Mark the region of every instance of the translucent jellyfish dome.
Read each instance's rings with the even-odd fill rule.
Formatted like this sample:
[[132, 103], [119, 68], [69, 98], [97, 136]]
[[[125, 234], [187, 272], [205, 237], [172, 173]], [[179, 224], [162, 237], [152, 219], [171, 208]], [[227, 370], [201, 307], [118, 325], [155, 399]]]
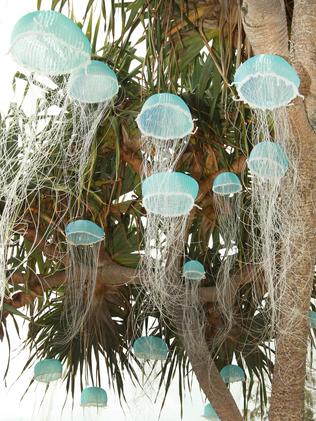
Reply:
[[16, 23], [11, 36], [11, 53], [16, 62], [23, 67], [31, 71], [50, 76], [66, 74], [86, 64], [90, 60], [91, 50], [91, 46], [89, 40], [75, 23], [62, 14], [51, 10], [47, 11], [36, 11], [25, 15]]
[[167, 358], [169, 350], [167, 345], [164, 340], [159, 337], [153, 336], [142, 336], [134, 341], [133, 348], [134, 353], [137, 358], [147, 360], [164, 360]]
[[300, 84], [300, 80], [294, 68], [285, 60], [280, 56], [269, 54], [262, 54], [252, 57], [240, 65], [235, 74], [234, 80], [240, 99], [246, 103], [248, 103], [250, 107], [265, 110], [272, 110], [279, 107], [288, 105], [298, 94], [298, 89]]
[[87, 246], [95, 244], [100, 242], [104, 239], [105, 235], [104, 230], [99, 226], [93, 222], [88, 220], [78, 220], [71, 222], [66, 226], [65, 230], [66, 238], [68, 243], [77, 246]]
[[315, 329], [316, 327], [316, 312], [314, 311], [309, 311], [309, 320], [311, 328]]
[[221, 369], [220, 374], [222, 378], [225, 383], [231, 383], [243, 381], [245, 380], [245, 374], [243, 369], [237, 365], [227, 365]]
[[85, 67], [79, 69], [72, 73], [69, 80], [67, 89], [69, 97], [83, 103], [94, 103], [109, 102], [115, 97], [118, 92], [119, 88], [117, 77], [113, 70], [109, 66], [102, 62], [93, 60]]
[[248, 159], [248, 166], [252, 174], [261, 177], [265, 179], [278, 179], [282, 177], [286, 172], [288, 168], [289, 164], [288, 159], [284, 150], [282, 146], [276, 143], [268, 141], [263, 141], [256, 145], [252, 150]]
[[226, 196], [240, 192], [242, 190], [242, 186], [240, 181], [238, 177], [235, 173], [229, 172], [224, 172], [217, 175], [217, 176], [214, 180], [213, 184], [212, 189], [213, 192], [219, 195]]
[[199, 281], [203, 279], [205, 275], [205, 270], [203, 264], [196, 260], [192, 260], [186, 262], [183, 267], [183, 275], [186, 280]]
[[107, 402], [108, 400], [106, 391], [102, 388], [98, 387], [87, 387], [82, 391], [81, 396], [80, 405], [83, 407], [105, 407], [107, 406]]
[[204, 408], [204, 412], [203, 417], [207, 419], [216, 421], [220, 421], [220, 420], [215, 410], [211, 404], [209, 402]]
[[142, 186], [143, 204], [148, 212], [168, 217], [173, 217], [185, 215], [189, 213], [193, 206], [198, 193], [199, 187], [197, 182], [191, 177], [185, 174], [177, 172], [163, 172], [154, 174], [143, 181]]
[[190, 135], [193, 130], [193, 120], [189, 109], [185, 102], [178, 96], [170, 93], [161, 93], [153, 95], [146, 100], [139, 115], [136, 120], [140, 131], [143, 136], [151, 137], [164, 140], [183, 138]]
[[60, 361], [55, 359], [43, 359], [35, 364], [34, 369], [34, 379], [39, 382], [49, 383], [50, 382], [55, 381], [61, 378], [62, 376], [62, 365]]

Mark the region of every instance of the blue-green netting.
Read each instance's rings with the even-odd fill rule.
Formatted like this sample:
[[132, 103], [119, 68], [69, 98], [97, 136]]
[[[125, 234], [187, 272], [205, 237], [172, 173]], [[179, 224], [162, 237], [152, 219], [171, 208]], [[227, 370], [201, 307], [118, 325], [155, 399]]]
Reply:
[[62, 376], [62, 365], [60, 361], [55, 359], [45, 359], [36, 363], [34, 367], [34, 379], [40, 382], [44, 382], [47, 383], [60, 379]]
[[186, 262], [183, 267], [183, 275], [187, 281], [188, 280], [199, 281], [204, 278], [205, 272], [205, 270], [203, 264], [196, 260], [192, 260]]
[[170, 93], [160, 93], [154, 95], [147, 99], [143, 106], [141, 111], [136, 120], [140, 131], [142, 135], [164, 140], [171, 139], [180, 139], [190, 135], [193, 129], [193, 120], [189, 109], [185, 102], [178, 96]]
[[315, 329], [316, 327], [316, 312], [314, 311], [309, 311], [309, 319], [311, 328]]
[[204, 412], [203, 417], [207, 419], [216, 421], [220, 421], [220, 420], [215, 410], [211, 404], [209, 402], [204, 408]]
[[151, 213], [158, 214], [163, 216], [174, 217], [188, 214], [192, 208], [199, 189], [198, 183], [191, 177], [185, 174], [177, 172], [163, 172], [154, 174], [143, 181], [142, 186], [143, 203], [147, 211]]
[[227, 365], [221, 369], [220, 374], [222, 378], [225, 383], [230, 383], [244, 381], [245, 379], [245, 375], [244, 370], [240, 367], [236, 365]]
[[65, 231], [67, 241], [71, 244], [78, 246], [86, 246], [94, 244], [99, 242], [103, 240], [105, 236], [104, 230], [99, 226], [93, 222], [88, 220], [78, 220], [71, 222], [66, 226]]
[[98, 387], [87, 387], [82, 391], [81, 396], [80, 405], [83, 407], [103, 407], [107, 406], [107, 402], [108, 400], [106, 391], [102, 388]]
[[280, 56], [269, 54], [261, 54], [252, 57], [240, 65], [235, 74], [234, 81], [240, 98], [254, 108], [265, 109], [274, 109], [289, 104], [298, 94], [298, 89], [300, 84], [300, 80], [294, 68], [285, 60]]
[[46, 75], [60, 75], [69, 73], [89, 62], [91, 53], [91, 46], [89, 40], [75, 23], [62, 14], [54, 11], [36, 11], [25, 15], [16, 23], [11, 36], [11, 52], [13, 57], [18, 64], [31, 71]]
[[281, 145], [273, 142], [267, 141], [263, 141], [256, 145], [252, 150], [248, 159], [248, 166], [252, 174], [263, 178], [264, 179], [277, 179], [282, 177], [286, 172], [288, 168], [289, 164], [288, 159], [284, 150]]
[[84, 68], [81, 68], [72, 73], [69, 80], [67, 90], [70, 97], [84, 103], [96, 103], [107, 102], [113, 99], [117, 94], [119, 89], [117, 77], [113, 70], [109, 66], [102, 62], [93, 60]]
[[134, 353], [137, 358], [147, 360], [164, 360], [167, 358], [169, 350], [167, 345], [164, 340], [159, 337], [153, 336], [142, 336], [134, 341], [133, 348]]
[[240, 192], [242, 190], [242, 186], [240, 181], [238, 177], [235, 173], [229, 172], [223, 172], [218, 175], [215, 179], [213, 183], [212, 190], [215, 193], [220, 195], [227, 196]]

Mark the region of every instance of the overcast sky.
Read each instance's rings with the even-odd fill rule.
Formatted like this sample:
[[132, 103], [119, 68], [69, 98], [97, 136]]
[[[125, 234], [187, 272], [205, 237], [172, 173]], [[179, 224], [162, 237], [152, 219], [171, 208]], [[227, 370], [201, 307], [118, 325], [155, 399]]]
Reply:
[[[43, 415], [37, 413], [36, 408], [39, 400], [43, 396], [41, 388], [30, 390], [22, 402], [20, 400], [32, 376], [32, 372], [25, 373], [20, 379], [16, 380], [19, 375], [28, 356], [28, 350], [21, 350], [21, 340], [14, 333], [15, 327], [9, 322], [11, 345], [11, 361], [9, 373], [6, 383], [0, 382], [0, 421], [43, 421]], [[36, 9], [36, 0], [1, 0], [0, 33], [0, 111], [3, 113], [14, 96], [11, 85], [14, 74], [18, 68], [11, 58], [9, 52], [11, 31], [16, 21], [24, 14]], [[113, 392], [108, 388], [106, 372], [104, 371], [102, 386], [107, 390], [109, 401], [105, 414], [100, 414], [100, 419], [106, 419], [110, 421], [142, 421], [155, 420], [159, 410], [159, 405], [153, 406], [149, 400], [143, 397], [141, 391], [135, 391], [127, 381], [126, 387], [128, 402], [131, 407], [130, 411], [125, 405], [124, 412]], [[65, 392], [63, 386], [59, 385], [52, 395], [51, 403], [58, 408], [50, 419], [67, 421], [85, 419], [89, 419], [86, 413], [83, 419], [81, 409], [78, 413], [79, 394], [79, 389], [75, 400], [75, 409], [70, 411], [70, 405], [66, 406], [63, 418], [58, 410], [65, 400]], [[201, 420], [204, 404], [204, 399], [195, 381], [191, 395], [184, 396], [184, 421], [190, 421]], [[175, 421], [180, 419], [177, 377], [175, 379], [160, 420], [165, 421]], [[0, 346], [0, 377], [5, 373], [8, 353], [8, 347], [5, 340]], [[79, 16], [81, 16], [80, 7], [84, 9], [88, 0], [74, 0]], [[240, 397], [241, 386], [237, 385], [233, 391], [234, 395]], [[22, 339], [26, 337], [27, 328], [21, 324]], [[51, 1], [43, 0], [43, 6], [49, 8]], [[98, 420], [94, 416], [92, 420]]]

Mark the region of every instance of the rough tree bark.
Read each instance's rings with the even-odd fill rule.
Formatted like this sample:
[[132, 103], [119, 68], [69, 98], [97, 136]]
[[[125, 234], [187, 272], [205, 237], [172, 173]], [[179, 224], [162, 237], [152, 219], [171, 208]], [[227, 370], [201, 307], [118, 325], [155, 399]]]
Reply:
[[[306, 369], [306, 358], [308, 334], [308, 321], [307, 314], [309, 307], [313, 279], [316, 254], [315, 234], [316, 222], [314, 206], [316, 179], [315, 175], [316, 163], [316, 136], [309, 123], [302, 99], [297, 99], [293, 107], [289, 107], [289, 115], [291, 126], [299, 147], [299, 174], [301, 182], [299, 187], [301, 219], [304, 223], [304, 231], [299, 233], [293, 238], [291, 262], [292, 272], [287, 278], [285, 292], [282, 297], [281, 308], [289, 309], [280, 314], [276, 343], [276, 358], [272, 386], [272, 395], [269, 419], [273, 421], [289, 420], [294, 421], [303, 419], [304, 409], [304, 388]], [[255, 54], [264, 53], [276, 53], [288, 57], [286, 21], [283, 0], [244, 0], [242, 7], [243, 21], [244, 27]], [[305, 96], [305, 106], [312, 122], [316, 111], [310, 109], [313, 102], [312, 93], [314, 85], [316, 79], [312, 82], [315, 65], [312, 58], [315, 47], [314, 35], [312, 36], [305, 30], [307, 26], [315, 31], [315, 16], [316, 12], [314, 0], [295, 0], [295, 6], [291, 40], [293, 45], [292, 62], [301, 76], [302, 86]], [[292, 334], [286, 329], [289, 316], [291, 311], [291, 322], [294, 318]]]

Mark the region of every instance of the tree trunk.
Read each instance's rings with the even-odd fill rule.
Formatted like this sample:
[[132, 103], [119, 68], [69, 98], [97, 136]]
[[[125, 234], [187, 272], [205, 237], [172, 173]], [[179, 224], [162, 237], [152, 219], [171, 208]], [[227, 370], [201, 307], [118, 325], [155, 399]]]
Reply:
[[[313, 281], [316, 252], [315, 237], [315, 220], [314, 203], [316, 180], [315, 174], [316, 166], [316, 137], [308, 121], [302, 100], [296, 100], [294, 106], [289, 108], [289, 115], [292, 129], [298, 144], [299, 154], [299, 177], [300, 217], [305, 229], [299, 232], [293, 228], [296, 233], [291, 244], [291, 271], [286, 280], [286, 286], [281, 298], [279, 322], [276, 343], [276, 358], [272, 386], [272, 395], [269, 419], [275, 421], [289, 420], [294, 421], [303, 419], [304, 409], [304, 388], [306, 369], [306, 358], [308, 334], [308, 312]], [[288, 57], [285, 34], [286, 22], [283, 2], [268, 0], [245, 0], [242, 7], [244, 28], [255, 53], [275, 53]], [[313, 49], [308, 45], [312, 41], [304, 30], [299, 15], [309, 15], [308, 10], [312, 8], [313, 0], [298, 0], [295, 4], [294, 22], [292, 30], [292, 41], [294, 45], [293, 62], [300, 75], [303, 87], [308, 84], [308, 74], [306, 69], [311, 67], [310, 53]], [[287, 326], [291, 319], [291, 333]]]

